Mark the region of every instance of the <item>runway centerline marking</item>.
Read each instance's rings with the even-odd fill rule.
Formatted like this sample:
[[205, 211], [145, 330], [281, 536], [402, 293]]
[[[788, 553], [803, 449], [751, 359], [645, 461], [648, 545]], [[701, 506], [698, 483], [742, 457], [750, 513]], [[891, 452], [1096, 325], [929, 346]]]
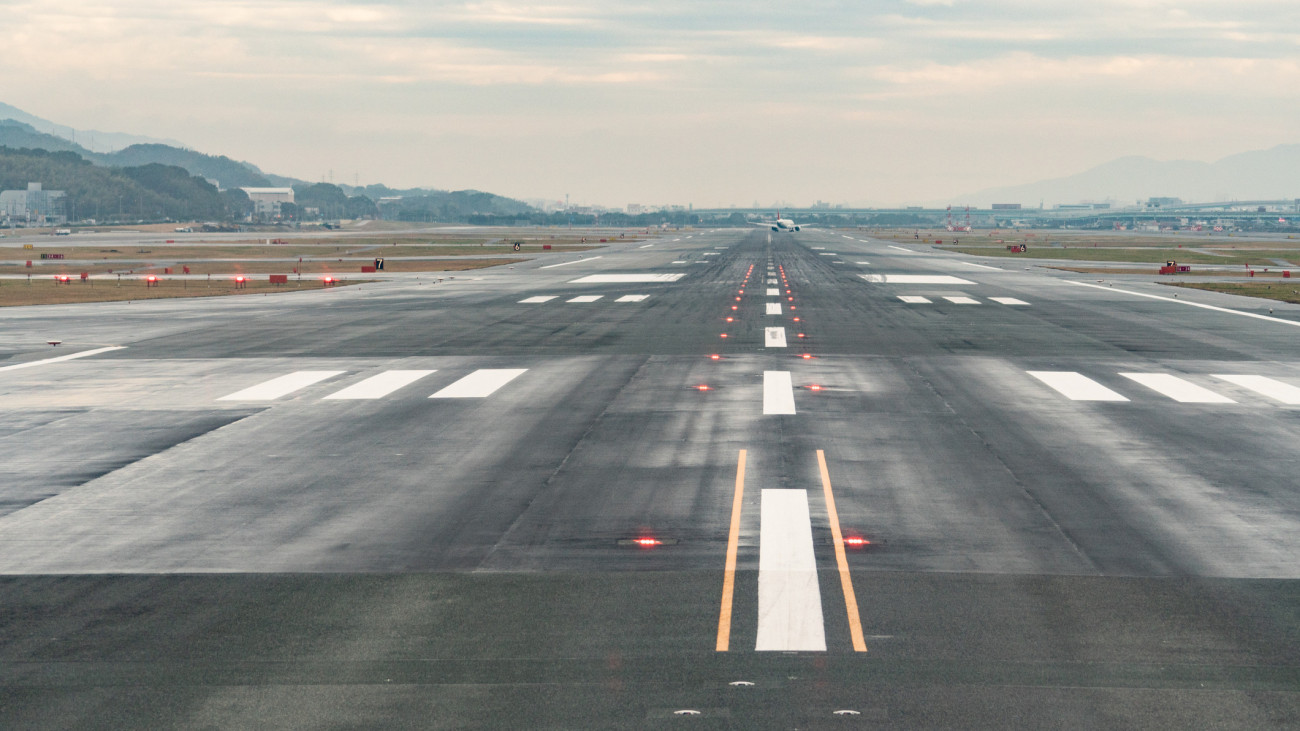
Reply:
[[825, 651], [826, 645], [807, 494], [803, 489], [763, 489], [761, 493], [759, 578], [758, 585], [758, 623], [755, 651]]
[[734, 592], [734, 581], [737, 558], [739, 533], [743, 498], [747, 449], [739, 452], [724, 574], [724, 579], [716, 647], [716, 651], [725, 652], [729, 650], [729, 643]]
[[965, 296], [943, 296], [944, 299], [955, 304], [977, 305], [981, 303], [973, 298]]
[[1237, 403], [1231, 399], [1171, 374], [1149, 373], [1120, 373], [1120, 375], [1143, 385], [1181, 403]]
[[1263, 376], [1247, 375], [1215, 374], [1214, 378], [1221, 379], [1245, 388], [1288, 405], [1300, 405], [1300, 388]]
[[792, 415], [796, 413], [791, 373], [787, 371], [765, 371], [763, 385], [763, 415]]
[[766, 315], [782, 315], [782, 307], [780, 303], [766, 303]]
[[780, 292], [778, 288], [766, 288], [766, 296], [780, 296]]
[[1060, 281], [1080, 286], [1089, 287], [1107, 291], [1117, 292], [1189, 306], [1268, 321], [1300, 327], [1300, 321], [1295, 321], [1211, 305], [1128, 290], [1105, 287], [1095, 284], [1064, 279]]
[[787, 347], [785, 327], [767, 327], [765, 330], [765, 347]]
[[845, 600], [851, 638], [854, 650], [860, 652], [867, 652], [861, 624], [860, 614], [852, 584], [842, 535], [824, 451], [819, 449], [817, 455], [819, 468], [835, 550], [838, 571]]
[[557, 296], [533, 296], [519, 301], [520, 304], [526, 304], [543, 303], [557, 298]]
[[1019, 299], [1010, 297], [990, 297], [991, 300], [1005, 305], [1014, 306], [1028, 306], [1029, 303]]
[[35, 367], [48, 364], [67, 361], [91, 356], [106, 352], [118, 350], [127, 348], [125, 346], [109, 346], [40, 360], [21, 363], [0, 367], [0, 372]]
[[377, 399], [387, 395], [424, 377], [436, 372], [436, 370], [389, 370], [371, 377], [337, 392], [324, 397], [324, 400], [354, 400]]
[[1095, 381], [1075, 372], [1039, 371], [1027, 371], [1027, 373], [1072, 400], [1083, 401], [1127, 402], [1129, 399]]
[[528, 369], [480, 369], [462, 378], [433, 394], [428, 398], [485, 398], [523, 373]]
[[639, 294], [630, 294], [619, 297], [614, 301], [619, 303], [626, 302], [639, 302], [643, 301], [649, 297], [649, 295]]
[[597, 301], [603, 297], [603, 295], [582, 295], [584, 296], [579, 296], [566, 300], [566, 303], [589, 303]]
[[554, 268], [579, 263], [591, 261], [602, 258], [602, 256], [596, 256], [587, 258], [575, 260], [539, 267], [541, 269]]
[[299, 371], [272, 379], [217, 399], [223, 401], [259, 401], [272, 400], [289, 394], [316, 383], [344, 373], [346, 371]]

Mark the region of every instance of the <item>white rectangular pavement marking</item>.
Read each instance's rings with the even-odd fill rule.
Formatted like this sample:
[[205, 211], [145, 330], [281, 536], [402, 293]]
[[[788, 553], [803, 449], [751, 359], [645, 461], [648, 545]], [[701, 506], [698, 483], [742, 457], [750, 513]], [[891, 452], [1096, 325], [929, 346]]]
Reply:
[[766, 315], [782, 315], [782, 307], [780, 303], [767, 303], [766, 306]]
[[1068, 398], [1078, 401], [1101, 401], [1118, 402], [1129, 401], [1126, 397], [1076, 372], [1036, 371], [1027, 371], [1028, 374], [1036, 378]]
[[860, 276], [869, 282], [876, 283], [901, 284], [935, 284], [972, 285], [976, 283], [958, 277], [946, 275], [920, 275], [898, 274], [861, 274]]
[[218, 399], [224, 401], [253, 401], [272, 400], [341, 374], [345, 371], [298, 371], [276, 378], [272, 379]]
[[785, 327], [767, 327], [765, 330], [765, 347], [787, 347]]
[[778, 283], [776, 279], [774, 278], [769, 278], [766, 280], [766, 284], [776, 284]]
[[965, 296], [944, 296], [944, 299], [956, 304], [964, 304], [977, 305], [981, 303], [973, 298]]
[[375, 399], [381, 398], [428, 375], [436, 372], [436, 370], [389, 370], [371, 377], [335, 393], [325, 396], [323, 400], [352, 400]]
[[824, 252], [819, 254], [819, 255], [824, 256], [837, 256], [840, 254], [828, 252]]
[[596, 256], [575, 260], [539, 267], [541, 269], [553, 268], [590, 261], [602, 258], [601, 256]]
[[528, 369], [480, 369], [464, 377], [433, 394], [428, 398], [485, 398], [526, 371]]
[[602, 298], [604, 295], [586, 295], [582, 296], [578, 296], [565, 301], [568, 303], [587, 303], [594, 302]]
[[640, 283], [663, 282], [675, 282], [687, 275], [681, 273], [636, 273], [632, 274], [595, 274], [586, 276], [570, 281], [570, 283]]
[[763, 415], [791, 415], [796, 414], [791, 373], [787, 371], [764, 371]]
[[643, 295], [624, 295], [615, 300], [615, 302], [642, 302], [650, 296], [642, 294]]
[[970, 262], [961, 261], [962, 262], [957, 262], [964, 265], [988, 270], [999, 271], [1006, 271], [997, 267], [996, 267]]
[[557, 296], [533, 296], [520, 301], [518, 302], [522, 304], [543, 303], [555, 299]]
[[1171, 374], [1145, 373], [1120, 373], [1120, 375], [1143, 385], [1181, 403], [1237, 403], [1231, 399]]
[[778, 288], [766, 288], [766, 296], [779, 296], [780, 293]]
[[914, 253], [913, 251], [902, 247], [890, 245], [889, 248], [910, 253]]
[[826, 640], [806, 490], [762, 489], [761, 494], [760, 521], [760, 546], [758, 592], [758, 622], [755, 651], [826, 651]]
[[1300, 405], [1300, 388], [1267, 377], [1254, 375], [1245, 375], [1217, 374], [1212, 377], [1238, 385], [1288, 405]]
[[1028, 306], [1029, 303], [1019, 299], [1010, 297], [991, 297], [990, 299], [1003, 305], [1018, 306]]
[[906, 303], [915, 304], [924, 304], [931, 303], [931, 300], [924, 296], [906, 295], [901, 295], [897, 298]]
[[682, 260], [675, 260], [670, 263], [674, 264], [686, 264], [689, 262]]
[[123, 349], [127, 346], [109, 346], [45, 359], [21, 363], [0, 367], [0, 371], [16, 370], [21, 369], [87, 357], [106, 352]]
[[641, 249], [653, 247], [654, 245], [652, 242], [651, 244], [647, 244], [639, 247], [637, 247]]
[[870, 261], [856, 261], [855, 264], [860, 265], [870, 265]]

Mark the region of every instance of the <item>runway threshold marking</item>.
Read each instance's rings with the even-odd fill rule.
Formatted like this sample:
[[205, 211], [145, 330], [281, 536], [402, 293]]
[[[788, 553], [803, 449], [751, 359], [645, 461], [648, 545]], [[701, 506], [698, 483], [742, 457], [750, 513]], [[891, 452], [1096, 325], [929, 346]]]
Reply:
[[944, 296], [944, 299], [955, 304], [962, 304], [977, 305], [981, 303], [973, 298], [965, 296]]
[[323, 400], [364, 400], [381, 398], [422, 378], [436, 372], [436, 370], [389, 370], [366, 379], [332, 394], [325, 396]]
[[861, 623], [860, 614], [852, 584], [842, 535], [824, 451], [819, 449], [817, 453], [818, 463], [830, 525], [834, 542], [836, 559], [842, 590], [844, 594], [852, 644], [856, 652], [867, 652]]
[[792, 415], [796, 413], [791, 375], [790, 371], [764, 371], [763, 415]]
[[485, 398], [523, 373], [528, 369], [480, 369], [462, 378], [433, 394], [428, 398]]
[[1237, 403], [1231, 399], [1171, 374], [1145, 373], [1119, 373], [1124, 377], [1143, 385], [1181, 403]]
[[1107, 287], [1095, 284], [1070, 280], [1060, 280], [1067, 283], [1079, 286], [1095, 288], [1105, 291], [1117, 292], [1146, 298], [1153, 299], [1215, 311], [1300, 327], [1300, 321], [1290, 320], [1206, 304], [1128, 290]]
[[0, 372], [35, 367], [48, 364], [67, 361], [91, 356], [106, 352], [118, 350], [127, 348], [125, 346], [109, 346], [70, 354], [61, 356], [0, 367]]
[[1288, 405], [1300, 405], [1300, 388], [1264, 376], [1248, 375], [1217, 374], [1212, 377], [1238, 385]]
[[1016, 298], [1008, 297], [990, 297], [991, 300], [1004, 305], [1015, 306], [1029, 306], [1028, 302]]
[[639, 294], [641, 295], [633, 294], [624, 295], [616, 299], [615, 302], [639, 302], [643, 301], [649, 297], [649, 295]]
[[316, 383], [344, 373], [344, 371], [299, 371], [272, 379], [217, 399], [223, 401], [257, 401], [274, 400]]
[[747, 451], [742, 449], [739, 453], [730, 527], [724, 573], [724, 579], [716, 647], [716, 651], [725, 652], [729, 650], [729, 643], [734, 592], [734, 585], [741, 514], [742, 509]]
[[596, 256], [587, 258], [575, 260], [539, 267], [541, 269], [554, 268], [579, 263], [591, 261], [602, 258], [601, 256]]
[[1076, 372], [1038, 371], [1027, 371], [1027, 373], [1072, 400], [1083, 401], [1125, 402], [1129, 400], [1120, 394]]
[[780, 296], [779, 288], [766, 288], [766, 296]]
[[566, 300], [567, 303], [589, 303], [597, 301], [603, 297], [603, 295], [586, 295], [582, 296], [579, 296]]
[[544, 303], [557, 298], [557, 296], [533, 296], [519, 301], [520, 304], [525, 304]]
[[799, 489], [762, 489], [761, 494], [758, 593], [758, 623], [755, 651], [826, 651], [823, 616], [813, 542], [807, 491]]
[[897, 298], [906, 303], [913, 304], [927, 304], [932, 302], [928, 297], [913, 295], [901, 295]]

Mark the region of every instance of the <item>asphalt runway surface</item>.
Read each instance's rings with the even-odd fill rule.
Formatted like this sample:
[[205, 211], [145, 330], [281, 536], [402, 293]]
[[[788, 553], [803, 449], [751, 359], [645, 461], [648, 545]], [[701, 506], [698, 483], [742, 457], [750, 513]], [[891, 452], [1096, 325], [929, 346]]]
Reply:
[[146, 727], [209, 728], [859, 728], [1296, 727], [1300, 718], [1300, 307], [1158, 286], [1145, 277], [1093, 278], [870, 239], [861, 231], [760, 231], [698, 231], [447, 277], [418, 275], [334, 290], [260, 297], [6, 308], [0, 345], [0, 723], [7, 728]]

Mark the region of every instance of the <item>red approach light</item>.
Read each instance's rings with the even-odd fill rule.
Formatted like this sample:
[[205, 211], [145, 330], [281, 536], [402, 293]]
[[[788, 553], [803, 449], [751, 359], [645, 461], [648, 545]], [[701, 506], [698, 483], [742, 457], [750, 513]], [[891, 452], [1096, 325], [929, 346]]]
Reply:
[[812, 358], [811, 354], [805, 353], [801, 356], [804, 359], [810, 359]]
[[800, 322], [801, 320], [802, 319], [798, 317], [794, 317], [793, 320], [795, 322]]
[[728, 323], [733, 322], [735, 318], [733, 317], [728, 317], [724, 319], [728, 322]]
[[793, 297], [788, 297], [788, 301], [793, 301]]
[[742, 299], [742, 298], [738, 296], [734, 299], [737, 301], [741, 301]]
[[806, 334], [802, 333], [798, 333], [798, 337], [800, 338], [804, 338]]
[[636, 545], [644, 547], [650, 547], [662, 545], [662, 541], [648, 537], [640, 537], [632, 540]]
[[744, 290], [743, 288], [738, 290], [738, 293], [743, 295], [744, 294]]
[[697, 390], [702, 391], [706, 391], [710, 390], [710, 387], [706, 384], [701, 384], [697, 386]]
[[844, 544], [851, 546], [858, 547], [870, 545], [870, 541], [865, 538], [854, 536], [844, 538]]
[[729, 336], [725, 333], [723, 333], [719, 335], [722, 338], [726, 338]]
[[738, 307], [733, 305], [732, 307], [731, 305], [731, 309], [734, 311], [738, 310]]
[[720, 355], [718, 354], [713, 354], [709, 357], [713, 360], [720, 360]]
[[[152, 282], [157, 280], [157, 277], [152, 275], [147, 277], [148, 281]], [[67, 279], [66, 275], [63, 279]]]
[[333, 282], [334, 278], [331, 276], [326, 276], [325, 278], [324, 276], [324, 281], [328, 283], [329, 282]]
[[813, 391], [819, 391], [823, 388], [819, 385], [817, 384], [813, 384], [809, 386], [809, 389]]
[[236, 282], [243, 282], [245, 281], [245, 277], [241, 276], [236, 276], [235, 279]]

